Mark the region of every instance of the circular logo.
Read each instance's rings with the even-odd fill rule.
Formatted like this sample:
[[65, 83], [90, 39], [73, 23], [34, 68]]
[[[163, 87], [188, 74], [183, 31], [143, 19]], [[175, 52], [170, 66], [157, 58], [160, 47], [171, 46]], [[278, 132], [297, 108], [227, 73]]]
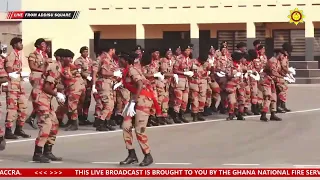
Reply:
[[301, 20], [303, 16], [301, 13], [302, 12], [297, 11], [293, 11], [295, 12], [292, 12], [291, 17], [292, 21], [297, 22], [301, 21]]

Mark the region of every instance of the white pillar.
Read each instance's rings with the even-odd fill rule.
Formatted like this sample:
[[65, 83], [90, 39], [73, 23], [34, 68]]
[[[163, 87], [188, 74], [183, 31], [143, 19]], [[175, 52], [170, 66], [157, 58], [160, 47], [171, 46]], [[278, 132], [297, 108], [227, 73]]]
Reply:
[[247, 22], [246, 25], [246, 29], [247, 45], [248, 49], [251, 49], [253, 47], [253, 43], [256, 38], [256, 27], [254, 22]]
[[196, 58], [199, 56], [199, 48], [200, 50], [199, 43], [199, 27], [197, 23], [191, 23], [190, 26], [190, 36], [191, 42], [194, 46], [193, 53], [193, 57]]
[[145, 47], [145, 29], [143, 24], [136, 24], [136, 44], [139, 45], [141, 45], [144, 49]]
[[313, 61], [314, 59], [314, 25], [312, 21], [308, 20], [306, 20], [305, 23], [305, 60], [308, 61]]

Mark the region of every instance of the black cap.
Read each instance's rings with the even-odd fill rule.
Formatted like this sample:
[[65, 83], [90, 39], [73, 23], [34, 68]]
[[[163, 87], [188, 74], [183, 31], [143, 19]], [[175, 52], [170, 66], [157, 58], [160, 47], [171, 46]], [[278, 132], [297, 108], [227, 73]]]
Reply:
[[111, 45], [111, 43], [109, 44], [104, 48], [107, 53], [110, 49], [115, 49], [115, 44], [112, 43]]
[[235, 46], [238, 48], [246, 47], [247, 46], [246, 43], [242, 42], [239, 43]]
[[46, 42], [44, 38], [40, 38], [36, 40], [34, 44], [35, 47], [37, 47], [41, 45], [41, 43]]
[[10, 44], [12, 46], [13, 46], [18, 43], [23, 41], [22, 40], [22, 39], [18, 37], [15, 37], [11, 39]]
[[260, 40], [255, 40], [253, 43], [254, 47], [255, 46], [262, 43], [261, 42]]
[[276, 49], [275, 48], [274, 53], [279, 54], [279, 53], [284, 54], [285, 54], [285, 50], [283, 49]]
[[210, 45], [209, 47], [209, 51], [211, 49], [217, 49], [212, 45]]
[[165, 48], [164, 50], [165, 52], [172, 51], [172, 48]]
[[65, 53], [65, 49], [60, 48], [58, 49], [54, 52], [54, 56], [64, 57], [63, 56], [64, 51]]
[[261, 45], [257, 47], [257, 50], [260, 50], [266, 47], [262, 45]]
[[153, 52], [159, 51], [159, 52], [161, 51], [157, 48], [152, 48], [151, 50], [150, 48], [150, 53], [155, 53]]
[[83, 51], [88, 50], [88, 47], [86, 46], [84, 46], [80, 48], [80, 53], [83, 53]]
[[243, 53], [238, 52], [234, 52], [234, 54], [233, 52], [231, 56], [234, 61], [238, 61], [243, 58]]

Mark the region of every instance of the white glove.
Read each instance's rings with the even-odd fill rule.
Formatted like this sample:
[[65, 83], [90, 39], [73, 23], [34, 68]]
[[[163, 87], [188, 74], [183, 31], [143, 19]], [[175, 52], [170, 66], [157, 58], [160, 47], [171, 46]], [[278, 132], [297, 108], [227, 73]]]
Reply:
[[215, 73], [219, 76], [217, 77], [225, 77], [225, 74], [221, 74], [221, 72], [217, 72]]
[[92, 91], [93, 93], [97, 93], [98, 92], [94, 84], [92, 87]]
[[86, 80], [87, 79], [89, 81], [93, 80], [92, 79], [92, 77], [91, 76], [87, 76]]
[[30, 76], [30, 72], [21, 72], [21, 76], [23, 77], [27, 77]]
[[134, 107], [135, 109], [135, 102], [131, 102], [133, 101], [129, 102], [125, 105], [123, 112], [122, 111], [122, 115], [123, 117], [128, 116], [133, 117], [136, 113]]
[[244, 77], [247, 78], [248, 78], [248, 73], [245, 73]]
[[287, 69], [289, 70], [289, 72], [294, 75], [296, 75], [296, 73], [295, 68], [291, 67]]
[[122, 85], [122, 82], [118, 82], [120, 83], [117, 83], [114, 85], [113, 90], [115, 90]]
[[163, 81], [164, 79], [164, 75], [161, 74], [161, 72], [158, 72], [153, 75], [153, 76], [157, 78], [159, 78], [159, 80]]
[[2, 83], [2, 86], [8, 86], [8, 82], [4, 82], [6, 83]]
[[214, 59], [209, 59], [209, 63], [212, 67], [214, 64]]
[[17, 72], [13, 72], [8, 74], [10, 78], [12, 78], [16, 79], [20, 77], [20, 74], [17, 74]]
[[287, 82], [291, 83], [291, 79], [288, 77], [284, 77], [284, 78]]
[[191, 77], [194, 75], [194, 72], [190, 71], [186, 71], [188, 72], [184, 72], [184, 75]]
[[250, 78], [251, 77], [257, 81], [261, 80], [260, 79], [260, 75], [259, 74], [255, 75], [254, 74], [250, 74]]
[[112, 74], [117, 77], [120, 77], [121, 79], [122, 75], [122, 72], [119, 70], [116, 71]]
[[211, 73], [211, 71], [207, 71], [207, 75], [208, 77]]
[[58, 102], [63, 103], [64, 103], [66, 98], [65, 95], [59, 92], [57, 92], [57, 96], [56, 97]]
[[179, 80], [179, 78], [177, 74], [174, 74], [173, 77], [175, 81], [176, 84], [178, 84]]
[[265, 70], [263, 69], [261, 69], [260, 72], [261, 73]]
[[23, 80], [25, 82], [29, 82], [29, 78], [28, 77], [24, 77]]
[[80, 74], [82, 70], [79, 68], [78, 71]]
[[237, 72], [234, 76], [235, 77], [239, 77], [243, 74], [241, 72]]
[[250, 74], [254, 72], [252, 70], [248, 70], [247, 73]]
[[219, 72], [221, 73], [219, 74], [226, 75], [226, 73], [222, 71]]

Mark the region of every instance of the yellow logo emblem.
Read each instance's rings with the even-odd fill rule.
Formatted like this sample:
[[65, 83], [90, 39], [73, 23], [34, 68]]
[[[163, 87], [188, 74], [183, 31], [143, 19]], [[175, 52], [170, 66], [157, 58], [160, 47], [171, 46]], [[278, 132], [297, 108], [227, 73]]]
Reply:
[[288, 22], [293, 23], [296, 25], [300, 24], [298, 23], [302, 23], [305, 21], [303, 20], [305, 17], [305, 15], [304, 15], [302, 10], [300, 10], [297, 8], [293, 9], [295, 10], [290, 10], [290, 15], [288, 15], [288, 18], [291, 20]]

